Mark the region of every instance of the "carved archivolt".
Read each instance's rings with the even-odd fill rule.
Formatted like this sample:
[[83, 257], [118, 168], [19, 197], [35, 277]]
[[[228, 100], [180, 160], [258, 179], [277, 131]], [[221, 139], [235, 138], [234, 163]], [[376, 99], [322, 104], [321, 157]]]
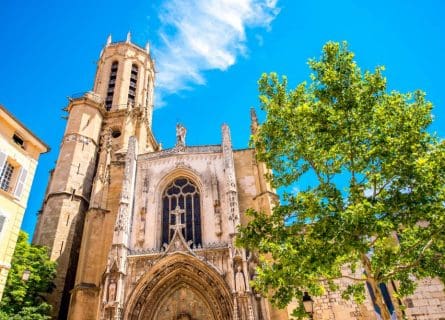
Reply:
[[[187, 305], [183, 305], [179, 302], [175, 303], [177, 315], [174, 316], [189, 315], [193, 320], [207, 314], [205, 319], [224, 320], [232, 319], [233, 303], [229, 287], [221, 276], [212, 268], [195, 257], [182, 253], [175, 253], [164, 258], [153, 266], [153, 267], [147, 274], [142, 277], [130, 296], [126, 307], [124, 319], [133, 320], [157, 319], [167, 305], [171, 303], [176, 296], [182, 296], [186, 291], [193, 301], [188, 301]], [[192, 309], [190, 302], [196, 302], [196, 305], [203, 305], [201, 309]]]

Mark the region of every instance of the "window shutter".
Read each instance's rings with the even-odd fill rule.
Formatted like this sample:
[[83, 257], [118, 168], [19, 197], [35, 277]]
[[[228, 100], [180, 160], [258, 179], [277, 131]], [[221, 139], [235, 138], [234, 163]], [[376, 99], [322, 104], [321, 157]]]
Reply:
[[1, 151], [0, 152], [0, 176], [3, 170], [4, 165], [6, 161], [7, 155]]
[[19, 177], [17, 181], [16, 187], [14, 192], [14, 196], [18, 198], [20, 198], [21, 195], [23, 190], [27, 175], [27, 170], [22, 167], [20, 171]]
[[2, 232], [3, 228], [6, 218], [5, 216], [1, 215], [0, 216], [0, 233]]

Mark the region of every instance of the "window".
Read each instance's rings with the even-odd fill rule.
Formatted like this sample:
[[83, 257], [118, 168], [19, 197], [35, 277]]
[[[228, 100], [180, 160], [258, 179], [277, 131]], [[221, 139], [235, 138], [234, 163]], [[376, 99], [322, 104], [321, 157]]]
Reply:
[[4, 243], [3, 242], [8, 240], [4, 239], [3, 239], [7, 229], [10, 222], [10, 221], [9, 217], [7, 213], [0, 210], [0, 243]]
[[201, 240], [200, 194], [198, 188], [192, 181], [185, 177], [181, 177], [173, 181], [166, 189], [163, 194], [162, 201], [162, 243], [169, 243], [173, 235], [173, 231], [169, 226], [176, 224], [175, 218], [172, 212], [178, 205], [184, 212], [181, 216], [181, 223], [185, 224], [185, 229], [181, 230], [186, 241], [191, 240], [193, 246], [201, 246]]
[[21, 137], [16, 134], [14, 134], [13, 137], [13, 141], [22, 148], [26, 147], [25, 146], [24, 141]]
[[0, 174], [0, 188], [5, 191], [9, 191], [12, 178], [14, 172], [14, 168], [10, 163], [6, 162], [4, 165]]
[[135, 101], [136, 91], [137, 80], [138, 72], [138, 66], [134, 64], [132, 66], [130, 80], [128, 98], [128, 103], [134, 105]]
[[1, 235], [6, 221], [6, 217], [2, 214], [0, 212], [0, 235]]
[[20, 198], [24, 187], [27, 175], [27, 170], [15, 162], [4, 153], [0, 151], [0, 189], [6, 192], [13, 194], [16, 198]]
[[115, 138], [119, 138], [117, 137], [121, 136], [121, 131], [118, 129], [112, 129], [111, 134], [112, 137]]
[[119, 62], [115, 61], [112, 64], [111, 69], [109, 82], [108, 87], [106, 100], [105, 101], [106, 109], [108, 112], [111, 108], [113, 103], [113, 98], [114, 94], [115, 84], [117, 76], [118, 67], [118, 63]]

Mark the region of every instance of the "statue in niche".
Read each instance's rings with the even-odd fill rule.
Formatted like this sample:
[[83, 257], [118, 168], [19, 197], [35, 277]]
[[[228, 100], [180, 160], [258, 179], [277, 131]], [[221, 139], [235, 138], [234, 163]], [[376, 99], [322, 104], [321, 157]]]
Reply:
[[114, 302], [116, 298], [116, 283], [114, 279], [112, 279], [111, 278], [110, 283], [108, 286], [108, 302]]
[[136, 315], [140, 315], [139, 314], [141, 310], [141, 304], [142, 303], [138, 302], [135, 308], [134, 314]]
[[244, 293], [246, 290], [245, 278], [243, 273], [241, 265], [237, 265], [237, 271], [235, 277], [235, 288], [236, 292], [240, 293]]
[[142, 207], [140, 213], [140, 217], [138, 233], [138, 241], [139, 243], [143, 243], [145, 238], [145, 226], [146, 216], [145, 207]]
[[186, 129], [182, 124], [178, 123], [176, 126], [176, 146], [185, 146]]

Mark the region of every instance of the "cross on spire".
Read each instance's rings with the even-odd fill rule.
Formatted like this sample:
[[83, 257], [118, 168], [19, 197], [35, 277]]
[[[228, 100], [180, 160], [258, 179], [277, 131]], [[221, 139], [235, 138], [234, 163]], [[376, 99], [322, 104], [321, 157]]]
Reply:
[[171, 214], [175, 216], [175, 224], [171, 225], [170, 224], [170, 229], [180, 232], [181, 230], [181, 229], [185, 228], [185, 224], [181, 223], [181, 214], [185, 213], [185, 210], [180, 208], [178, 204], [175, 209], [170, 212]]

